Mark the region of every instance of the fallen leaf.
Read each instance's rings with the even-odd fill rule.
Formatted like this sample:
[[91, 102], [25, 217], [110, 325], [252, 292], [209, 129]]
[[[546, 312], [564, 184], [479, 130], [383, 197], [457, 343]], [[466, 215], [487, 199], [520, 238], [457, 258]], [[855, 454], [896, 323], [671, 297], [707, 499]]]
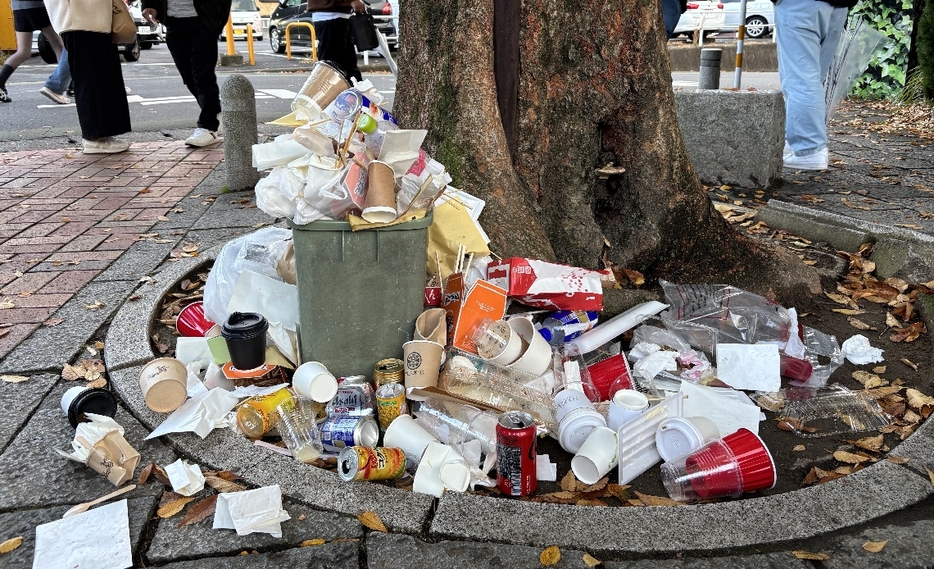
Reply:
[[11, 552], [21, 546], [23, 542], [23, 536], [18, 536], [7, 540], [0, 544], [0, 554], [3, 554]]
[[218, 495], [214, 494], [199, 501], [192, 506], [177, 527], [182, 527], [199, 522], [215, 512]]
[[887, 543], [888, 540], [876, 542], [870, 541], [863, 544], [862, 547], [865, 550], [871, 553], [880, 553]]
[[58, 325], [62, 323], [64, 320], [60, 318], [54, 318], [46, 320], [43, 324], [44, 326], [53, 327]]
[[833, 453], [834, 458], [839, 461], [850, 464], [859, 464], [870, 461], [871, 457], [861, 455], [844, 451], [837, 451]]
[[931, 411], [934, 410], [934, 397], [930, 397], [915, 389], [906, 389], [906, 395], [908, 406], [920, 412], [925, 418], [930, 415]]
[[858, 307], [854, 301], [850, 298], [841, 294], [825, 292], [825, 295], [832, 300], [837, 303], [846, 306], [848, 306], [854, 309], [858, 309]]
[[905, 464], [910, 460], [904, 457], [893, 455], [888, 455], [887, 460], [895, 464]]
[[7, 299], [7, 300], [0, 301], [0, 309], [10, 309], [15, 307], [15, 303], [11, 300]]
[[107, 380], [102, 377], [90, 382], [86, 384], [88, 388], [104, 388], [107, 384]]
[[542, 566], [552, 566], [558, 563], [561, 557], [560, 549], [556, 546], [550, 546], [541, 552], [539, 559]]
[[84, 305], [84, 308], [90, 310], [96, 310], [101, 308], [105, 306], [101, 301], [97, 300], [94, 303], [86, 305]]
[[834, 308], [830, 310], [833, 312], [851, 316], [862, 314], [866, 313], [864, 310], [854, 309], [850, 309]]
[[137, 482], [139, 486], [144, 485], [147, 481], [152, 472], [153, 468], [156, 464], [152, 462], [142, 469], [138, 477], [138, 481]]
[[369, 511], [365, 511], [357, 516], [358, 520], [366, 527], [372, 530], [388, 533], [388, 530], [380, 518], [375, 512]]
[[668, 498], [644, 494], [637, 491], [633, 491], [642, 503], [648, 506], [677, 506], [682, 505], [682, 503]]
[[323, 539], [311, 539], [302, 541], [299, 545], [300, 547], [317, 546], [327, 542]]
[[584, 493], [597, 492], [603, 490], [607, 486], [609, 479], [608, 477], [604, 477], [597, 482], [591, 485], [583, 486], [582, 487], [582, 483], [578, 482], [578, 491]]
[[912, 342], [918, 338], [925, 329], [924, 322], [918, 321], [901, 330], [898, 331], [889, 337], [890, 341], [897, 343], [902, 341], [907, 342]]
[[30, 378], [26, 376], [10, 375], [0, 375], [0, 380], [9, 383], [18, 383], [26, 381]]
[[830, 559], [829, 555], [821, 553], [815, 553], [802, 550], [796, 550], [791, 553], [799, 559], [821, 561], [825, 561]]
[[885, 317], [886, 321], [886, 326], [897, 329], [901, 328], [901, 324], [896, 317], [891, 314], [892, 313], [887, 312]]
[[863, 385], [865, 389], [871, 389], [888, 385], [889, 382], [872, 373], [863, 370], [859, 370], [852, 373], [852, 377], [857, 381]]
[[854, 441], [848, 441], [855, 446], [872, 452], [881, 452], [884, 447], [884, 440], [882, 434], [874, 437], [867, 437]]
[[872, 329], [870, 325], [858, 319], [850, 316], [847, 320], [849, 324], [853, 327], [863, 331]]
[[198, 251], [198, 245], [196, 244], [192, 244], [188, 243], [190, 244], [185, 244], [182, 249], [184, 252], [188, 253], [192, 253]]
[[209, 486], [222, 493], [238, 492], [246, 490], [245, 486], [236, 483], [222, 478], [218, 476], [209, 475], [205, 475], [205, 481]]
[[83, 370], [80, 370], [75, 367], [67, 363], [63, 365], [63, 370], [61, 374], [62, 379], [66, 381], [74, 381], [80, 377], [84, 378]]
[[603, 562], [599, 560], [586, 553], [582, 557], [583, 562], [589, 567], [593, 568], [602, 563]]
[[794, 452], [800, 452], [806, 450], [806, 449], [805, 445], [797, 445], [791, 450]]
[[575, 492], [578, 488], [578, 482], [572, 470], [569, 470], [565, 476], [561, 479], [560, 486], [563, 491], [568, 492]]
[[914, 371], [918, 371], [918, 367], [917, 365], [906, 358], [901, 358], [899, 361], [907, 366], [912, 368]]
[[8, 328], [6, 329], [0, 329], [0, 338], [2, 338], [8, 334], [9, 334], [10, 330]]
[[925, 469], [929, 477], [930, 482], [931, 480], [932, 485], [934, 485], [934, 472], [933, 472], [926, 466], [925, 465]]
[[158, 516], [163, 519], [169, 518], [181, 512], [187, 504], [194, 500], [196, 498], [182, 496], [163, 505], [157, 511]]
[[[158, 481], [167, 487], [171, 487], [172, 485], [164, 469], [159, 465], [155, 464], [151, 475], [155, 476]], [[160, 504], [160, 506], [164, 504]]]

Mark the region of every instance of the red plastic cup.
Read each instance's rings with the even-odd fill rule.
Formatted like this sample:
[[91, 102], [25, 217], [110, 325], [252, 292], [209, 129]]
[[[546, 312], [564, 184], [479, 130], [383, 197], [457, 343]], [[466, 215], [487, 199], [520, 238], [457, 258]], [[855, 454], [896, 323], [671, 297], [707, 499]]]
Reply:
[[442, 300], [442, 291], [441, 287], [436, 287], [426, 286], [425, 293], [424, 306], [429, 307], [436, 307], [441, 306]]
[[773, 488], [777, 481], [777, 473], [774, 461], [764, 442], [754, 433], [744, 427], [732, 434], [722, 438], [722, 442], [728, 446], [739, 465], [742, 476], [743, 492], [752, 492], [757, 490]]
[[599, 392], [602, 401], [610, 400], [615, 392], [621, 389], [634, 389], [629, 369], [622, 353], [600, 361], [587, 368], [593, 384]]
[[176, 320], [176, 327], [178, 331], [182, 336], [191, 337], [203, 337], [211, 328], [215, 326], [215, 323], [206, 318], [204, 314], [203, 302], [199, 301], [190, 304], [181, 310]]
[[811, 376], [813, 372], [813, 366], [809, 361], [788, 356], [784, 354], [780, 354], [780, 375], [801, 382], [806, 382]]

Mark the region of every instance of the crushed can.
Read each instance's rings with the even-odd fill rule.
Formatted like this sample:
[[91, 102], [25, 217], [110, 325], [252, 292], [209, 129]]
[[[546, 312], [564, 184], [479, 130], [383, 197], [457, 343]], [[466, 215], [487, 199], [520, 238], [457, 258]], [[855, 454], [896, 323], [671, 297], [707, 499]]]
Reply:
[[499, 415], [496, 427], [497, 451], [497, 487], [507, 496], [524, 496], [533, 493], [537, 487], [536, 459], [537, 455], [536, 446], [537, 429], [532, 416], [525, 412], [511, 411]]
[[356, 375], [338, 378], [338, 391], [327, 405], [326, 412], [330, 417], [341, 416], [372, 416], [375, 412], [375, 395], [373, 387], [364, 375]]
[[339, 453], [337, 464], [339, 477], [344, 481], [361, 480], [389, 480], [399, 478], [405, 474], [405, 455], [403, 449], [391, 447], [380, 447], [374, 448], [353, 446], [346, 448]]

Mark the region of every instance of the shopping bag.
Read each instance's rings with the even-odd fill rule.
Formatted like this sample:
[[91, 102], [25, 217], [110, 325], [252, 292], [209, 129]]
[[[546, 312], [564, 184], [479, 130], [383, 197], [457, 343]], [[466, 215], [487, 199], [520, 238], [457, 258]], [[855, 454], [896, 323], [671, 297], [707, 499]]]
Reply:
[[134, 43], [137, 33], [137, 27], [123, 0], [112, 0], [112, 42], [117, 44]]
[[351, 30], [355, 45], [358, 52], [374, 49], [379, 45], [376, 29], [373, 16], [369, 14], [355, 14], [350, 17]]

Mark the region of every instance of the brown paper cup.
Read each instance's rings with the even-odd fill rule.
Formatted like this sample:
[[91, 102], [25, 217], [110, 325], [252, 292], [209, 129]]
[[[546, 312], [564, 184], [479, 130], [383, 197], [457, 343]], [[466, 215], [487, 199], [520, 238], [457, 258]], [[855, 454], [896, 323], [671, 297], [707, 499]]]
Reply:
[[187, 369], [182, 362], [174, 358], [159, 358], [152, 361], [141, 369], [139, 380], [139, 385], [146, 404], [151, 410], [162, 413], [173, 411], [183, 404], [187, 397]]
[[405, 386], [407, 391], [413, 388], [437, 386], [444, 347], [440, 343], [424, 340], [414, 340], [403, 344], [403, 348], [405, 367]]
[[367, 188], [362, 216], [365, 220], [371, 223], [387, 223], [395, 220], [398, 216], [396, 208], [394, 173], [390, 165], [375, 159], [367, 165]]
[[[303, 110], [314, 109], [318, 114], [332, 102], [336, 99], [341, 92], [352, 87], [343, 74], [336, 68], [325, 62], [320, 61], [315, 63], [309, 76], [296, 96], [292, 105], [293, 111], [298, 107]], [[313, 119], [317, 117], [312, 116], [306, 118]]]
[[415, 339], [432, 341], [444, 345], [447, 343], [446, 324], [446, 311], [441, 308], [436, 308], [427, 310], [420, 314], [415, 323]]

